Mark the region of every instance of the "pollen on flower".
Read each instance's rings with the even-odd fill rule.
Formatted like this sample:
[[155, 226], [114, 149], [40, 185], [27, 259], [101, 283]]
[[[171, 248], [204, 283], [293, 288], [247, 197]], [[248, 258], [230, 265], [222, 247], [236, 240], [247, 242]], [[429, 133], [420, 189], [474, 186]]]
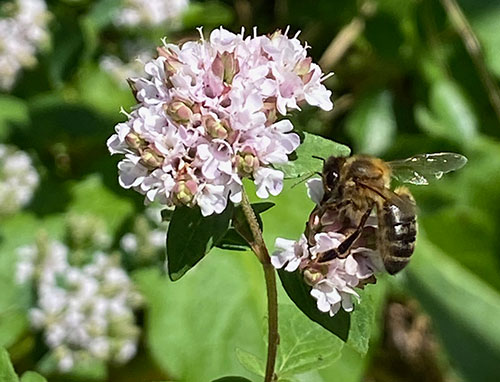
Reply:
[[204, 216], [223, 211], [229, 201], [240, 202], [243, 178], [252, 178], [257, 188], [257, 195], [263, 198], [280, 193], [283, 186], [283, 173], [273, 168], [273, 164], [283, 164], [300, 143], [299, 136], [293, 132], [292, 122], [282, 118], [291, 110], [298, 109], [302, 102], [328, 110], [333, 107], [330, 97], [331, 93], [322, 83], [323, 72], [307, 55], [306, 47], [295, 37], [291, 38], [279, 31], [270, 36], [244, 36], [243, 32], [237, 35], [221, 28], [212, 32], [208, 40], [190, 41], [180, 46], [166, 43], [158, 49], [159, 57], [148, 62], [144, 65], [145, 77], [129, 79], [138, 104], [128, 116], [128, 121], [115, 126], [116, 133], [107, 142], [110, 153], [125, 155], [119, 166], [119, 182], [124, 187], [133, 189], [145, 195], [148, 202], [157, 201], [170, 207], [178, 205], [199, 206]]

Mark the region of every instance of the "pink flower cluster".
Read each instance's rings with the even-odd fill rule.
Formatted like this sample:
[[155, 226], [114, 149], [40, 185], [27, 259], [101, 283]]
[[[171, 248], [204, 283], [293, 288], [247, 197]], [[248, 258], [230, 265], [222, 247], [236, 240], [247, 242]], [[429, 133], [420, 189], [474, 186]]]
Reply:
[[[322, 231], [315, 234], [311, 244], [303, 233], [299, 240], [295, 241], [277, 238], [274, 246], [278, 248], [271, 257], [271, 261], [275, 268], [283, 268], [290, 273], [299, 269], [303, 274], [305, 282], [312, 286], [310, 294], [317, 300], [317, 308], [323, 312], [327, 312], [333, 317], [341, 308], [350, 313], [353, 309], [352, 297], [360, 298], [355, 288], [363, 286], [376, 272], [384, 269], [378, 251], [363, 245], [362, 240], [355, 242], [348, 255], [342, 258], [338, 257], [326, 262], [318, 262], [321, 255], [339, 247], [346, 238], [345, 234], [341, 232], [341, 227], [335, 229], [336, 223], [326, 226]], [[308, 182], [308, 194], [317, 204], [323, 198], [323, 187], [321, 179], [314, 179]], [[373, 227], [372, 219], [369, 219], [368, 226]]]
[[124, 159], [119, 164], [119, 182], [123, 188], [132, 188], [145, 195], [147, 201], [158, 201], [169, 206], [180, 205], [199, 206], [204, 216], [223, 212], [229, 200], [236, 203], [241, 201], [242, 178], [251, 178], [257, 186], [257, 196], [263, 198], [281, 193], [284, 173], [273, 168], [272, 164], [283, 164], [300, 143], [299, 136], [291, 132], [294, 125], [288, 120], [281, 118], [304, 102], [328, 110], [332, 109], [331, 92], [321, 83], [325, 79], [320, 68], [308, 58], [306, 49], [296, 37], [290, 38], [278, 31], [269, 36], [244, 36], [243, 31], [237, 35], [221, 28], [212, 32], [208, 41], [204, 40], [187, 42], [180, 46], [165, 43], [158, 49], [159, 57], [144, 64], [147, 77], [129, 79], [138, 104], [128, 116], [128, 121], [117, 125], [116, 132], [107, 142], [110, 153], [124, 154]]

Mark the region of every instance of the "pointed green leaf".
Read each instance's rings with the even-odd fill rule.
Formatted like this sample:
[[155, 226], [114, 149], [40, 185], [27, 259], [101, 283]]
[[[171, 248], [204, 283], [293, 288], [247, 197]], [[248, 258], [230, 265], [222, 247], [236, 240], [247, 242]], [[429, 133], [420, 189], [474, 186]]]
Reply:
[[249, 371], [259, 376], [265, 376], [265, 361], [256, 356], [255, 355], [240, 348], [236, 348], [236, 355], [238, 360], [243, 367]]
[[8, 352], [4, 348], [0, 348], [0, 382], [18, 382], [18, 378], [11, 363], [10, 358]]
[[348, 156], [350, 153], [350, 149], [346, 146], [320, 136], [308, 133], [302, 133], [303, 135], [302, 142], [295, 152], [295, 153], [291, 155], [290, 161], [286, 164], [280, 165], [274, 165], [275, 168], [284, 172], [286, 179], [295, 178], [311, 174], [322, 171], [323, 161], [313, 156], [325, 159], [331, 156]]
[[340, 339], [334, 336], [326, 330], [317, 325], [301, 314], [299, 314], [294, 306], [290, 305], [279, 305], [280, 325], [280, 342], [276, 368], [276, 372], [279, 378], [287, 378], [313, 370], [317, 370], [328, 366], [334, 362], [340, 356], [343, 343]]
[[20, 380], [20, 382], [47, 382], [47, 381], [44, 377], [39, 374], [35, 372], [30, 371], [26, 371], [22, 376]]
[[233, 376], [226, 376], [228, 377], [224, 377], [211, 381], [214, 382], [252, 382], [252, 381], [248, 379], [243, 377]]
[[172, 281], [178, 280], [190, 269], [194, 266], [215, 246], [228, 230], [233, 210], [233, 205], [229, 202], [227, 208], [220, 214], [215, 214], [205, 217], [202, 215], [199, 207], [190, 208], [185, 206], [177, 207], [174, 212], [168, 228], [166, 247], [168, 274]]

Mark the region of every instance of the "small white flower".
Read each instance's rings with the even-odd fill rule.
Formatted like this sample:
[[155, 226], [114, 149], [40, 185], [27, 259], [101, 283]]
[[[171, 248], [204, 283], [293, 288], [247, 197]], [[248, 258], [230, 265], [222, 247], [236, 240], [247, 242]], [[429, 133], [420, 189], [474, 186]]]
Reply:
[[0, 215], [14, 213], [24, 206], [29, 203], [39, 182], [39, 176], [32, 164], [31, 160], [27, 154], [12, 147], [0, 144]]
[[125, 0], [122, 8], [117, 13], [115, 17], [115, 24], [120, 25], [129, 26], [133, 27], [138, 26], [154, 26], [163, 24], [169, 22], [170, 28], [179, 26], [182, 14], [187, 8], [189, 0]]
[[16, 10], [10, 17], [0, 18], [0, 89], [9, 91], [13, 86], [20, 72], [23, 68], [32, 67], [37, 63], [36, 54], [38, 49], [42, 46], [47, 43], [49, 37], [47, 29], [50, 16], [46, 8], [46, 3], [42, 0], [12, 0], [8, 2], [0, 4], [0, 8], [8, 9], [10, 8]]

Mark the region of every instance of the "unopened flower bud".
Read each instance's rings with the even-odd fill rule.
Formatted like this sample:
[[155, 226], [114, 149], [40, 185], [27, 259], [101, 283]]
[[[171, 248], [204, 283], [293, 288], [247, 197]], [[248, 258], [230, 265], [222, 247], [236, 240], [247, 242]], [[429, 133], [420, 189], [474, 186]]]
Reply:
[[136, 150], [144, 146], [144, 141], [140, 136], [133, 132], [130, 132], [125, 138], [125, 140], [131, 149], [136, 149]]
[[258, 168], [260, 163], [257, 157], [251, 153], [243, 152], [238, 154], [235, 159], [238, 172], [241, 176], [248, 176], [252, 175], [257, 168]]
[[176, 184], [174, 196], [177, 201], [184, 205], [190, 205], [193, 199], [197, 189], [197, 183], [193, 180], [188, 180], [186, 181], [181, 181]]
[[239, 65], [238, 61], [235, 57], [234, 53], [226, 52], [220, 54], [218, 52], [212, 63], [212, 70], [215, 75], [223, 80], [226, 84], [231, 84], [233, 80], [235, 75], [239, 72]]
[[308, 268], [303, 271], [304, 280], [308, 285], [313, 286], [317, 284], [320, 280], [324, 278], [323, 274], [318, 270], [312, 268]]
[[147, 148], [142, 152], [141, 157], [141, 159], [143, 163], [147, 166], [152, 168], [156, 168], [160, 167], [163, 163], [164, 159], [160, 154], [156, 153], [153, 149], [149, 148]]
[[188, 123], [193, 115], [193, 112], [189, 106], [184, 102], [179, 100], [175, 100], [169, 104], [165, 106], [165, 110], [168, 115], [175, 121], [181, 123]]
[[274, 97], [268, 97], [264, 102], [262, 111], [265, 113], [266, 117], [266, 125], [270, 125], [274, 123], [277, 119], [277, 115], [276, 98]]
[[158, 55], [167, 58], [164, 62], [164, 67], [167, 79], [174, 74], [178, 72], [178, 70], [182, 67], [182, 63], [179, 61], [178, 56], [172, 49], [164, 47], [157, 48]]
[[229, 129], [224, 122], [217, 119], [210, 115], [204, 115], [202, 121], [202, 122], [206, 130], [211, 137], [219, 139], [226, 139], [228, 136]]
[[298, 75], [302, 77], [311, 72], [311, 68], [310, 70], [312, 59], [313, 58], [307, 57], [300, 61], [299, 61], [295, 67], [294, 72], [298, 74]]

